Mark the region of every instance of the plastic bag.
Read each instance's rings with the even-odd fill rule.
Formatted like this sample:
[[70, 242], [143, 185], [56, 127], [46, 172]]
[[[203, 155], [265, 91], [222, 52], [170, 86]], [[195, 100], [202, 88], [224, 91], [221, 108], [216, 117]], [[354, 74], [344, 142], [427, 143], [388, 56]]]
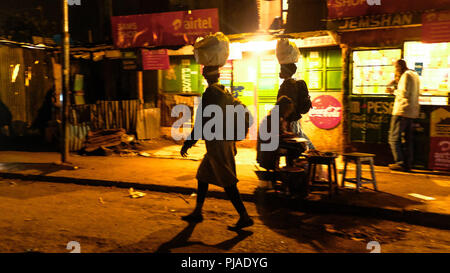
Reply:
[[207, 66], [224, 66], [228, 58], [229, 54], [229, 40], [222, 32], [218, 32], [215, 34], [206, 36], [206, 37], [198, 41], [194, 45], [194, 55], [197, 63]]
[[294, 42], [290, 42], [287, 38], [281, 38], [277, 43], [276, 51], [276, 55], [280, 65], [281, 64], [297, 63], [299, 59], [300, 53], [300, 52], [298, 48]]

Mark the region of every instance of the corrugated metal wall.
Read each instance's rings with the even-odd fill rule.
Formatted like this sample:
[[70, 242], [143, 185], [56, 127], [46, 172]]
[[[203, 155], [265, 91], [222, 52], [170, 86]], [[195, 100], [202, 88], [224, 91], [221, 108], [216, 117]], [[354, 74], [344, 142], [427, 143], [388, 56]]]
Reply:
[[[51, 64], [49, 64], [50, 57], [50, 53], [37, 49], [30, 49], [6, 45], [0, 45], [0, 103], [2, 107], [1, 116], [5, 115], [5, 111], [9, 112], [12, 118], [11, 121], [14, 129], [14, 124], [23, 124], [22, 129], [30, 126], [37, 117], [40, 108], [45, 100], [45, 96], [51, 87], [53, 83]], [[23, 130], [20, 134], [24, 133]]]
[[[21, 121], [26, 122], [28, 121], [26, 107], [26, 99], [24, 79], [24, 73], [22, 73], [24, 65], [23, 56], [23, 49], [19, 48], [0, 45], [0, 99], [10, 112], [12, 116], [12, 121]], [[14, 82], [13, 83], [12, 74], [17, 64], [19, 70]]]
[[137, 130], [138, 116], [138, 112], [142, 111], [142, 107], [139, 100], [126, 100], [122, 101], [100, 101], [95, 104], [76, 105], [72, 105], [69, 118], [70, 123], [69, 146], [71, 151], [78, 151], [83, 147], [87, 134], [90, 130], [111, 129], [118, 129], [123, 128], [129, 133], [135, 134]]
[[136, 133], [137, 119], [138, 112], [142, 107], [139, 100], [125, 100], [121, 101], [100, 101], [95, 104], [77, 105], [71, 105], [71, 113], [69, 118], [71, 125], [79, 125], [84, 123], [88, 123], [92, 130], [107, 129], [116, 129], [123, 128], [129, 133]]

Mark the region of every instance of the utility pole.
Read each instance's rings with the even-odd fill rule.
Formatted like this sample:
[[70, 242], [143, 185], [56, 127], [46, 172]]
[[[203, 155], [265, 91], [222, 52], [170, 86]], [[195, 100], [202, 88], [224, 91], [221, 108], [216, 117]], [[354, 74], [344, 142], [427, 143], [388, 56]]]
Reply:
[[68, 163], [69, 153], [69, 140], [68, 142], [69, 132], [68, 119], [70, 100], [69, 94], [70, 84], [70, 46], [69, 23], [68, 0], [62, 0], [63, 16], [63, 24], [62, 35], [63, 39], [62, 44], [62, 70], [63, 100], [62, 123], [61, 146], [61, 160], [63, 164]]

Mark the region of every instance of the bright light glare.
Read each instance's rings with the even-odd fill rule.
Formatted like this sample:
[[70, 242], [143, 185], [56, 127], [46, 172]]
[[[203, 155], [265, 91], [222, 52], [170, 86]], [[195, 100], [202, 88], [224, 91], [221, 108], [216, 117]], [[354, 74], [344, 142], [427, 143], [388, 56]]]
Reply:
[[231, 43], [230, 46], [230, 53], [228, 59], [229, 60], [235, 60], [242, 59], [242, 56], [241, 43]]
[[20, 69], [20, 64], [16, 64], [13, 71], [11, 79], [12, 84], [13, 83], [15, 83], [18, 75], [18, 73]]
[[244, 43], [232, 43], [234, 44], [241, 50], [239, 51], [256, 52], [260, 52], [274, 50], [276, 49], [277, 40], [272, 40], [270, 41], [252, 41]]

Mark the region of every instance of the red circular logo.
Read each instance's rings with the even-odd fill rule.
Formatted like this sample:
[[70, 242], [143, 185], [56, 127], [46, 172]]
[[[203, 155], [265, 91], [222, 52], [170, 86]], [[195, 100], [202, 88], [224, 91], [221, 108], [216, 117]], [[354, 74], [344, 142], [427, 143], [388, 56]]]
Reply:
[[321, 129], [332, 129], [339, 125], [342, 118], [342, 105], [337, 99], [332, 96], [328, 95], [322, 95], [315, 98], [312, 102], [312, 108], [308, 113], [311, 121], [314, 125]]

